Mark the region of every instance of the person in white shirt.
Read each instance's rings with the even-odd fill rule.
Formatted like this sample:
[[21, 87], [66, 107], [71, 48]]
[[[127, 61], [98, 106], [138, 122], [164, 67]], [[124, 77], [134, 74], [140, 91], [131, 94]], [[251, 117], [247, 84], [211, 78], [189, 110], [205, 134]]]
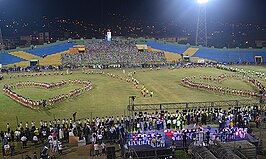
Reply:
[[22, 122], [20, 122], [19, 127], [22, 128], [23, 126]]
[[64, 127], [65, 123], [65, 119], [62, 120], [62, 124]]
[[94, 143], [97, 141], [97, 137], [96, 133], [93, 133], [91, 137], [91, 142]]
[[9, 154], [10, 146], [7, 142], [4, 146], [5, 155], [8, 155]]
[[41, 119], [40, 124], [40, 126], [43, 126], [43, 121]]
[[7, 124], [6, 128], [7, 126], [7, 131], [10, 131], [10, 126], [8, 122]]
[[30, 127], [28, 127], [28, 122], [26, 122], [25, 127], [26, 129]]
[[166, 125], [167, 129], [169, 129], [171, 128], [171, 119], [169, 119], [171, 118], [167, 119], [167, 127]]
[[176, 125], [177, 130], [180, 130], [181, 126], [180, 128], [181, 124], [181, 121], [179, 120], [177, 120]]
[[79, 124], [77, 125], [82, 126], [81, 124], [82, 124], [81, 120], [79, 118], [78, 123]]
[[172, 128], [175, 129], [176, 129], [176, 123], [177, 121], [175, 117], [172, 122]]
[[14, 131], [16, 137], [16, 141], [19, 142], [21, 132], [16, 129], [15, 133]]
[[202, 129], [200, 129], [198, 133], [199, 138], [199, 142], [202, 143], [204, 139], [204, 133]]
[[61, 128], [59, 130], [59, 140], [62, 140], [64, 138], [64, 134]]
[[36, 146], [38, 142], [38, 138], [35, 134], [33, 137], [33, 141], [35, 144]]
[[23, 148], [25, 148], [27, 145], [27, 139], [25, 135], [21, 137], [21, 140], [23, 144]]
[[62, 147], [63, 149], [62, 144], [60, 141], [58, 144], [58, 151], [61, 156], [62, 152]]
[[103, 136], [100, 132], [97, 136], [98, 139], [101, 144], [103, 137]]
[[55, 152], [56, 152], [57, 148], [57, 142], [59, 141], [55, 140], [54, 140], [53, 144], [53, 148], [52, 151]]
[[94, 148], [95, 154], [97, 157], [99, 154], [99, 146], [97, 142], [94, 144]]
[[106, 154], [106, 145], [103, 141], [101, 145], [102, 149], [102, 154]]

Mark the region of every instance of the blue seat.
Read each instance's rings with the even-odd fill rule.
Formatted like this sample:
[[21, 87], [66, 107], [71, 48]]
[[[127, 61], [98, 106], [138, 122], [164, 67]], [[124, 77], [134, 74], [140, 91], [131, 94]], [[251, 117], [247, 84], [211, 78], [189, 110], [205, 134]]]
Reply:
[[262, 56], [262, 57], [265, 62], [266, 58], [266, 52], [264, 51], [250, 51], [240, 50], [234, 49], [236, 50], [230, 49], [232, 50], [213, 49], [201, 48], [192, 56], [194, 57], [198, 57], [216, 61], [219, 62], [231, 62], [235, 63], [240, 62], [238, 63], [247, 62], [254, 62], [255, 60], [255, 56]]
[[188, 48], [187, 46], [183, 45], [176, 45], [166, 44], [158, 42], [152, 41], [147, 41], [147, 45], [153, 47], [151, 48], [156, 49], [168, 52], [172, 52], [177, 54], [181, 54], [187, 50]]
[[7, 53], [8, 52], [3, 52], [5, 53], [0, 53], [0, 64], [5, 65], [11, 64], [23, 61], [27, 61], [23, 59], [12, 55]]
[[72, 43], [62, 43], [64, 44], [60, 44], [46, 47], [42, 48], [38, 48], [30, 50], [26, 50], [24, 51], [34, 55], [42, 57], [44, 55], [50, 55], [54, 54], [68, 50], [74, 46], [76, 44]]

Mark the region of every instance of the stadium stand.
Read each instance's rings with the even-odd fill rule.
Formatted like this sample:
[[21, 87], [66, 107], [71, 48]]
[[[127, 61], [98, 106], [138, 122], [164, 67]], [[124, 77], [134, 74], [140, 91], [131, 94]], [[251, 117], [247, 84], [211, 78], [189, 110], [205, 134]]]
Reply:
[[[77, 55], [71, 55], [74, 45], [76, 45], [77, 41], [69, 42], [65, 41], [38, 46], [34, 49], [26, 48], [25, 50], [21, 49], [11, 50], [7, 52], [0, 54], [0, 63], [3, 65], [14, 65], [23, 67], [28, 65], [28, 61], [34, 59], [38, 59], [41, 65], [57, 65], [75, 63], [89, 63], [93, 64], [98, 63], [137, 63], [145, 63], [166, 62], [180, 61], [182, 58], [181, 53], [185, 56], [190, 56], [191, 62], [198, 62], [199, 60], [232, 63], [255, 63], [255, 56], [261, 57], [264, 64], [266, 61], [266, 49], [240, 49], [238, 48], [230, 49], [225, 48], [223, 49], [199, 47], [163, 42], [159, 41], [147, 40], [147, 43], [145, 42], [140, 43], [135, 41], [125, 40], [120, 40], [107, 43], [96, 39], [86, 40], [77, 40], [81, 44], [85, 44], [86, 48], [86, 52], [78, 54], [76, 50]], [[137, 46], [139, 43], [142, 46], [146, 46], [144, 52], [138, 52]], [[47, 56], [43, 58], [44, 54]]]
[[179, 54], [176, 54], [171, 52], [164, 52], [165, 56], [168, 62], [169, 61], [178, 61], [183, 57]]
[[24, 59], [14, 56], [6, 52], [2, 53], [0, 53], [0, 64], [5, 65], [6, 65], [19, 62], [24, 61], [26, 61]]
[[23, 67], [24, 68], [29, 66], [29, 61], [22, 61], [20, 62], [14, 63], [6, 65], [6, 66], [11, 68], [15, 66], [18, 67]]
[[261, 56], [263, 60], [264, 63], [266, 59], [266, 50], [258, 50], [250, 48], [251, 49], [241, 49], [237, 48], [233, 49], [229, 49], [205, 48], [189, 47], [186, 45], [174, 44], [162, 42], [148, 41], [147, 42], [149, 50], [156, 51], [164, 52], [166, 57], [167, 61], [176, 61], [176, 60], [181, 58], [181, 56], [175, 56], [174, 54], [178, 55], [182, 54], [185, 56], [189, 56], [195, 59], [203, 59], [212, 61], [221, 62], [244, 63], [248, 62], [249, 63], [254, 63], [255, 61], [255, 56]]
[[227, 50], [223, 49], [213, 49], [201, 48], [191, 57], [198, 57], [206, 59], [213, 60], [219, 62], [232, 62], [236, 63], [236, 62], [240, 63], [245, 62], [254, 62], [255, 55], [256, 56], [262, 56], [263, 59], [266, 59], [266, 51], [252, 51], [248, 50], [230, 49]]
[[54, 54], [68, 50], [74, 46], [76, 44], [72, 43], [62, 43], [64, 44], [60, 44], [52, 46], [42, 48], [38, 48], [30, 50], [26, 50], [24, 51], [34, 55], [42, 57], [44, 55], [50, 55]]
[[39, 59], [41, 58], [38, 56], [36, 56], [32, 54], [22, 51], [17, 51], [19, 52], [10, 52], [9, 54], [13, 55], [26, 60]]
[[62, 63], [65, 64], [116, 64], [120, 63], [126, 64], [139, 63], [143, 64], [144, 63], [157, 63], [165, 62], [166, 60], [163, 52], [142, 52], [137, 49], [135, 42], [126, 41], [122, 40], [118, 40], [109, 42], [98, 40], [85, 40], [86, 51], [85, 53], [77, 54], [66, 54], [62, 56]]
[[50, 55], [42, 59], [40, 59], [40, 65], [47, 65], [45, 66], [50, 65], [60, 65], [62, 64], [61, 57], [62, 55], [68, 53], [68, 51], [63, 51], [65, 52], [62, 52]]
[[[62, 52], [46, 56], [45, 58], [41, 58], [37, 56], [36, 57], [38, 58], [35, 58], [29, 59], [29, 57], [34, 57], [34, 55], [30, 56], [31, 55], [30, 53], [28, 58], [27, 56], [27, 58], [30, 60], [18, 62], [10, 64], [7, 64], [8, 67], [13, 67], [15, 65], [18, 67], [28, 67], [29, 65], [29, 61], [33, 59], [38, 59], [39, 61], [39, 65], [43, 66], [54, 65], [59, 65], [63, 64], [61, 62], [61, 58], [62, 54], [67, 54], [68, 52], [69, 51], [66, 51]], [[17, 51], [16, 54], [18, 54]], [[27, 52], [26, 54], [28, 54]]]
[[150, 46], [148, 46], [148, 51], [151, 52], [164, 52], [164, 53], [166, 60], [166, 61], [170, 62], [175, 61], [180, 61], [181, 57], [182, 58], [181, 54], [173, 53], [174, 52], [169, 52], [161, 50], [155, 49]]
[[167, 52], [171, 52], [179, 54], [181, 54], [187, 50], [189, 48], [185, 45], [181, 45], [175, 44], [177, 45], [165, 43], [152, 41], [147, 41], [147, 45], [153, 48], [153, 49], [162, 50]]
[[198, 48], [189, 48], [182, 54], [185, 56], [192, 56], [200, 49]]

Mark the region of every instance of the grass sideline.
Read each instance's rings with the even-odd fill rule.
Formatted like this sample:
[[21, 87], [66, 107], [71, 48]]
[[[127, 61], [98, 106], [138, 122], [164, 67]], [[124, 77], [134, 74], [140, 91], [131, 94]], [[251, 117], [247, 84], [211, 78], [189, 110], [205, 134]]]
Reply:
[[[196, 68], [186, 69], [182, 68], [178, 69], [170, 70], [166, 68], [162, 68], [161, 70], [140, 69], [136, 69], [136, 74], [134, 77], [140, 81], [140, 86], [145, 85], [145, 87], [154, 92], [154, 98], [147, 97], [145, 98], [141, 96], [140, 91], [135, 90], [132, 83], [128, 83], [120, 80], [111, 78], [104, 75], [95, 74], [96, 70], [94, 70], [94, 74], [82, 74], [80, 70], [74, 71], [72, 75], [54, 76], [22, 77], [14, 79], [10, 79], [6, 75], [4, 80], [0, 82], [0, 87], [3, 88], [4, 84], [14, 83], [20, 81], [34, 81], [51, 83], [60, 81], [61, 80], [73, 80], [77, 79], [84, 80], [91, 80], [93, 84], [93, 89], [90, 91], [80, 96], [72, 98], [68, 100], [58, 104], [53, 109], [37, 111], [26, 107], [12, 100], [1, 92], [0, 95], [0, 130], [6, 130], [6, 123], [9, 122], [12, 129], [16, 128], [16, 116], [18, 117], [18, 121], [23, 122], [23, 126], [27, 120], [30, 123], [33, 119], [38, 126], [40, 120], [51, 120], [55, 119], [71, 118], [73, 113], [77, 111], [77, 118], [85, 118], [93, 116], [94, 117], [113, 116], [127, 114], [128, 96], [133, 95], [137, 96], [135, 103], [157, 103], [180, 102], [207, 101], [232, 100], [240, 99], [247, 99], [249, 98], [232, 95], [223, 95], [223, 94], [188, 88], [183, 86], [180, 81], [182, 77], [205, 75], [217, 76], [223, 73], [230, 73], [230, 72], [213, 68]], [[73, 90], [73, 86], [68, 86], [62, 89], [50, 90], [41, 90], [37, 88], [31, 88], [16, 90], [22, 95], [36, 99], [42, 99], [44, 95], [47, 98], [57, 94], [69, 92], [69, 90]], [[240, 81], [232, 80], [227, 80], [222, 83], [222, 85], [232, 88], [250, 90], [255, 90], [255, 88], [248, 84]], [[105, 70], [103, 71], [123, 76], [122, 69], [114, 70]], [[255, 67], [245, 67], [245, 69], [259, 70], [265, 72], [265, 67]], [[265, 85], [266, 85], [266, 80], [259, 80]], [[134, 70], [132, 69], [126, 69], [126, 72]]]

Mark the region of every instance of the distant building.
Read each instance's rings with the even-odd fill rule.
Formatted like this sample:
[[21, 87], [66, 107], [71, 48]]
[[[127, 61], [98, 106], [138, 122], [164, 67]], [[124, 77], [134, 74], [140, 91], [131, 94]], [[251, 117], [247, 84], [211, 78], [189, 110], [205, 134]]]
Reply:
[[5, 39], [3, 40], [4, 46], [4, 48], [5, 50], [16, 49], [16, 46], [17, 48], [20, 44], [20, 39], [15, 37], [13, 38]]
[[38, 43], [41, 44], [45, 43], [44, 42], [44, 33], [39, 33]]
[[43, 45], [45, 43], [50, 43], [50, 39], [49, 32], [45, 32], [41, 33], [37, 32], [35, 32], [31, 35], [25, 35], [17, 37], [14, 37], [6, 39], [3, 40], [4, 44], [4, 49], [6, 50], [15, 49], [17, 47], [22, 47], [20, 48], [29, 47], [32, 45]]
[[165, 38], [160, 38], [157, 40], [168, 42], [172, 42], [183, 43], [187, 43], [188, 39], [187, 37], [167, 37]]
[[51, 42], [50, 41], [50, 36], [49, 32], [45, 32], [44, 35], [44, 41], [47, 43]]
[[30, 46], [32, 41], [32, 36], [31, 35], [28, 35], [24, 36], [20, 36], [20, 42], [22, 46], [24, 45], [26, 47]]
[[264, 40], [255, 40], [255, 44], [257, 48], [259, 48], [266, 47], [266, 39]]

